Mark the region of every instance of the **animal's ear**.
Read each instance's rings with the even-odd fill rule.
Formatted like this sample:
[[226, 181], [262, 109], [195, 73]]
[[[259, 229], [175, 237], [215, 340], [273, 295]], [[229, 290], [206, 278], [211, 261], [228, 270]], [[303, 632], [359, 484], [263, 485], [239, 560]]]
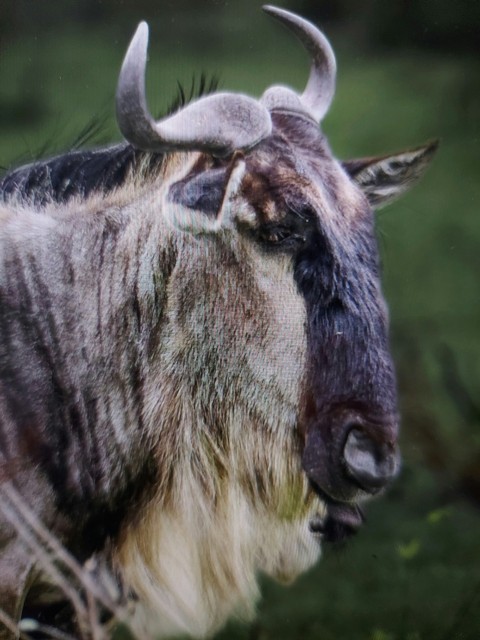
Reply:
[[166, 209], [171, 222], [182, 230], [197, 234], [215, 232], [230, 225], [232, 218], [233, 204], [239, 192], [241, 183], [245, 172], [245, 162], [241, 153], [236, 153], [228, 167], [203, 169], [198, 172], [194, 171], [185, 178], [173, 184], [170, 188], [168, 194], [168, 203]]
[[353, 180], [364, 192], [373, 208], [380, 208], [388, 204], [407, 191], [421, 178], [429, 165], [438, 147], [438, 141], [434, 141], [412, 150], [407, 150], [393, 155], [355, 159], [345, 161], [341, 164]]

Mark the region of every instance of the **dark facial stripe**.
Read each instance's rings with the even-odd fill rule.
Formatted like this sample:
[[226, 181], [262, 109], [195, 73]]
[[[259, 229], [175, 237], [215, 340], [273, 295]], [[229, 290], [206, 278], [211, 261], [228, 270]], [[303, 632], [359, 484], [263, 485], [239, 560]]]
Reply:
[[[387, 323], [382, 306], [379, 287], [373, 282], [377, 279], [376, 269], [369, 269], [358, 263], [358, 255], [335, 255], [333, 240], [326, 238], [318, 228], [309, 240], [309, 244], [296, 257], [294, 271], [296, 284], [305, 299], [308, 321], [309, 374], [311, 387], [318, 404], [317, 410], [320, 414], [327, 410], [327, 405], [344, 402], [354, 404], [364, 404], [370, 412], [395, 412], [395, 383], [392, 365], [388, 350]], [[373, 239], [360, 238], [356, 243], [372, 253], [365, 262], [375, 265], [377, 250]]]

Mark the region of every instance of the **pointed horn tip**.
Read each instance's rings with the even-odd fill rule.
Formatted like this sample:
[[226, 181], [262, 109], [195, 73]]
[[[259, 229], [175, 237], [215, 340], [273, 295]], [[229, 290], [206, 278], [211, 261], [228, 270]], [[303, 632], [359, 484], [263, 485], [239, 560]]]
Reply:
[[284, 23], [288, 25], [290, 23], [295, 23], [299, 26], [305, 26], [313, 28], [318, 31], [317, 27], [316, 27], [309, 21], [303, 17], [295, 13], [282, 8], [271, 5], [263, 5], [262, 8], [263, 11]]
[[133, 44], [145, 47], [148, 45], [149, 33], [149, 27], [147, 21], [141, 21], [138, 25], [136, 30], [132, 38], [131, 43], [131, 47]]
[[262, 10], [266, 13], [270, 13], [273, 15], [277, 14], [278, 15], [287, 14], [291, 13], [285, 9], [281, 9], [280, 7], [276, 7], [272, 4], [265, 4], [263, 5], [262, 6]]
[[330, 63], [332, 72], [336, 73], [336, 63], [334, 51], [326, 35], [316, 26], [311, 22], [300, 16], [294, 13], [281, 8], [276, 7], [272, 5], [263, 5], [262, 8], [266, 13], [271, 15], [283, 23], [289, 28], [295, 27], [308, 35], [309, 39], [313, 38], [321, 47], [328, 58]]
[[144, 20], [138, 24], [129, 44], [123, 60], [121, 72], [119, 78], [119, 85], [123, 84], [125, 73], [129, 74], [135, 69], [137, 74], [145, 67], [147, 58], [149, 34], [149, 29], [148, 25]]
[[298, 18], [295, 14], [284, 9], [277, 7], [273, 5], [267, 5], [262, 5], [262, 10], [267, 13], [275, 17], [283, 18], [287, 18], [292, 16]]

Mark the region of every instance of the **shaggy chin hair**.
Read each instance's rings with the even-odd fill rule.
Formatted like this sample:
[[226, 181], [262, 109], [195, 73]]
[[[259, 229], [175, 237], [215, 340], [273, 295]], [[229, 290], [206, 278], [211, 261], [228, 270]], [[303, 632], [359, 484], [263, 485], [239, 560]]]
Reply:
[[313, 516], [325, 517], [325, 507], [310, 489], [307, 478], [300, 469], [293, 470], [284, 449], [281, 458], [276, 458], [276, 478], [283, 478], [282, 487], [272, 484], [262, 498], [246, 488], [245, 483], [229, 478], [213, 498], [192, 472], [192, 466], [185, 464], [175, 470], [173, 497], [159, 508], [160, 497], [153, 499], [143, 514], [140, 526], [130, 526], [124, 531], [114, 562], [126, 586], [138, 596], [131, 627], [142, 637], [146, 631], [165, 637], [186, 633], [197, 638], [208, 637], [222, 627], [231, 616], [247, 621], [253, 617], [259, 593], [257, 579], [260, 571], [282, 582], [290, 582], [313, 565], [320, 558], [320, 544], [317, 536], [310, 531], [309, 524]]

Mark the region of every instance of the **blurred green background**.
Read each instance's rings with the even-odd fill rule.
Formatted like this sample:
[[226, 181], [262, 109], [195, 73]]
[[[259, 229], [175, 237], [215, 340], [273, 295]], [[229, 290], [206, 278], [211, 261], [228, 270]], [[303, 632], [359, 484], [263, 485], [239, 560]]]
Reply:
[[[368, 522], [356, 539], [341, 549], [326, 548], [320, 565], [288, 589], [266, 582], [257, 622], [245, 625], [231, 624], [217, 639], [280, 640], [477, 640], [480, 636], [480, 220], [480, 149], [480, 1], [472, 0], [294, 0], [276, 3], [316, 21], [327, 33], [337, 54], [339, 69], [337, 97], [323, 127], [338, 158], [397, 151], [440, 137], [441, 148], [426, 178], [411, 193], [378, 215], [378, 230], [384, 266], [384, 287], [391, 311], [393, 348], [398, 368], [403, 420], [402, 442], [405, 460], [402, 475], [386, 496], [368, 506]], [[127, 43], [139, 19], [148, 19], [151, 29], [148, 89], [152, 110], [161, 110], [174, 99], [177, 80], [189, 87], [194, 73], [204, 72], [220, 77], [220, 87], [260, 95], [269, 84], [280, 82], [302, 89], [309, 70], [307, 58], [293, 37], [261, 12], [258, 0], [55, 0], [1, 0], [0, 13], [0, 165], [5, 168], [68, 148], [88, 130], [93, 145], [120, 139], [113, 120], [113, 98], [117, 74]]]

